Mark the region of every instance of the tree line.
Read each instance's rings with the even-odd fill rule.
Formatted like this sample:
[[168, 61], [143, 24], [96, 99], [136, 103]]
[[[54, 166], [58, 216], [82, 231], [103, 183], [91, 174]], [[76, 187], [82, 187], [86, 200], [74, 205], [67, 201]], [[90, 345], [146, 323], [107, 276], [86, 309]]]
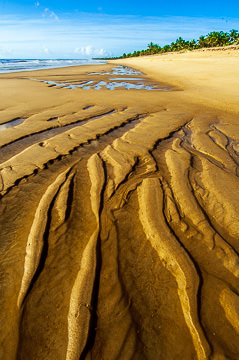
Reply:
[[169, 45], [161, 46], [152, 42], [149, 43], [146, 50], [136, 51], [126, 54], [125, 52], [122, 56], [110, 58], [115, 59], [133, 57], [163, 53], [178, 51], [187, 50], [191, 50], [203, 48], [218, 47], [226, 46], [235, 44], [239, 44], [239, 34], [238, 30], [232, 29], [229, 33], [221, 31], [214, 31], [205, 36], [200, 36], [198, 40], [194, 39], [190, 41], [187, 41], [180, 37], [174, 42]]

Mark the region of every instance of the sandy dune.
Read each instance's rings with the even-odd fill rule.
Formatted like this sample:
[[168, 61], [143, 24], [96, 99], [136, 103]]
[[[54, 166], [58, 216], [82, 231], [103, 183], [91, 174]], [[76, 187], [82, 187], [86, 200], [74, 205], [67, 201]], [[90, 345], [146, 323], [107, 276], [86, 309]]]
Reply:
[[[214, 360], [239, 359], [239, 178], [239, 101], [239, 51], [184, 53], [115, 61], [106, 65], [88, 66], [0, 75], [0, 192], [1, 196], [0, 209], [1, 239], [0, 254], [1, 317], [0, 340], [0, 358], [4, 360], [113, 360], [120, 359], [175, 360]], [[113, 73], [118, 63], [143, 71], [130, 82], [136, 85], [140, 81], [155, 90], [129, 90], [119, 87], [112, 91], [104, 86], [99, 90], [94, 89], [102, 81], [108, 84], [121, 76]], [[72, 89], [63, 84], [82, 86]]]

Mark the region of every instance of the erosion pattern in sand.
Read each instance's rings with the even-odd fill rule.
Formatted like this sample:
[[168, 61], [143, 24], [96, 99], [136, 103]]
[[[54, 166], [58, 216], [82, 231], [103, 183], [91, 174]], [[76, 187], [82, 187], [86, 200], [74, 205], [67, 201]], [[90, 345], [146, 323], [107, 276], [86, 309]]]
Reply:
[[[1, 315], [0, 340], [0, 358], [6, 360], [76, 360], [83, 359], [106, 360], [149, 359], [218, 360], [239, 358], [239, 257], [239, 191], [239, 131], [238, 118], [235, 114], [189, 103], [182, 90], [174, 88], [169, 92], [144, 90], [74, 89], [54, 88], [31, 78], [54, 81], [88, 81], [92, 68], [81, 67], [2, 76], [0, 88], [1, 101], [0, 124], [18, 119], [16, 127], [0, 128], [0, 188], [1, 194], [0, 213], [1, 241], [0, 246], [1, 286], [0, 309]], [[94, 66], [95, 72], [112, 71], [113, 65]]]

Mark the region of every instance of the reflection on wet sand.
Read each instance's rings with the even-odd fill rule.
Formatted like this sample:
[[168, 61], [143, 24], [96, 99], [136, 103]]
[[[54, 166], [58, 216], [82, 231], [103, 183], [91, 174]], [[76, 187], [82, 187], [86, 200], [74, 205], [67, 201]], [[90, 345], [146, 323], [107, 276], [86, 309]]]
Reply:
[[2, 130], [16, 126], [24, 122], [26, 120], [23, 118], [17, 118], [15, 119], [14, 119], [5, 123], [1, 124], [0, 125], [0, 130]]
[[161, 86], [155, 84], [148, 80], [137, 76], [140, 75], [144, 75], [139, 71], [137, 71], [128, 67], [120, 66], [113, 68], [111, 72], [91, 73], [87, 75], [96, 75], [104, 77], [108, 76], [107, 77], [115, 75], [120, 75], [124, 76], [128, 75], [128, 77], [122, 77], [108, 78], [108, 80], [100, 80], [102, 81], [92, 80], [84, 81], [59, 82], [48, 80], [41, 80], [33, 79], [44, 83], [51, 87], [70, 89], [76, 89], [91, 90], [89, 89], [97, 90], [104, 89], [115, 90], [116, 88], [120, 88], [130, 90], [130, 89], [141, 90], [146, 90], [150, 91], [154, 90], [163, 91], [170, 91], [169, 87]]

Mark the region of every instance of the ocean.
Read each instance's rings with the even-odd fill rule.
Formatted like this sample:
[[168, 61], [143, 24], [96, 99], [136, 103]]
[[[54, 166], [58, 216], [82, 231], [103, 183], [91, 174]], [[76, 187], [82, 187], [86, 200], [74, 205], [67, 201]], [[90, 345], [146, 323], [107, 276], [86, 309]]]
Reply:
[[71, 59], [16, 59], [0, 59], [0, 73], [5, 73], [35, 70], [46, 69], [64, 67], [72, 66], [98, 64], [105, 64], [106, 62], [102, 60], [84, 59], [77, 59], [79, 60]]

